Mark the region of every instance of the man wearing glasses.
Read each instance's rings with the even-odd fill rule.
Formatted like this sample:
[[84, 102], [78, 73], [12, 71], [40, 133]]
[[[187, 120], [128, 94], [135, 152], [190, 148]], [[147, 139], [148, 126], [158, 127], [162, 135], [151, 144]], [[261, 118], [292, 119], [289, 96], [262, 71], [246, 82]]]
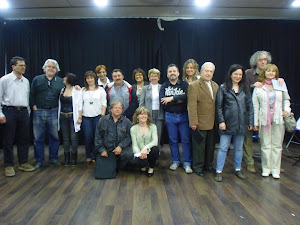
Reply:
[[29, 137], [29, 121], [30, 123], [29, 115], [30, 111], [29, 104], [29, 96], [30, 88], [29, 81], [23, 75], [26, 69], [25, 59], [18, 56], [16, 56], [11, 59], [10, 64], [12, 67], [12, 72], [4, 76], [0, 80], [0, 123], [4, 125], [3, 140], [5, 175], [8, 177], [15, 176], [14, 163], [13, 143], [16, 138], [18, 156], [19, 164], [18, 169], [26, 172], [33, 171], [35, 168], [28, 163]]
[[61, 90], [64, 87], [62, 78], [55, 75], [60, 71], [59, 65], [56, 60], [52, 59], [47, 59], [42, 68], [45, 74], [40, 75], [35, 77], [32, 82], [31, 88], [30, 99], [30, 104], [33, 110], [33, 123], [34, 143], [35, 157], [36, 161], [35, 166], [36, 169], [42, 167], [44, 164], [44, 152], [45, 136], [46, 128], [48, 128], [49, 138], [49, 163], [59, 166], [60, 162], [58, 160], [58, 151], [60, 143], [58, 133], [58, 101]]

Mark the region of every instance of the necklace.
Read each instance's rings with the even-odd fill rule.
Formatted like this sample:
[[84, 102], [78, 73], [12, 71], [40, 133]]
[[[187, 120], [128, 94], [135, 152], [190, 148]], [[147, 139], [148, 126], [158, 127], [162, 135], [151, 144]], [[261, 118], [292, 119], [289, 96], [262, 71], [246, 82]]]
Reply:
[[[89, 104], [92, 105], [93, 103], [93, 97], [95, 90], [89, 90]], [[91, 93], [92, 91], [92, 95]]]

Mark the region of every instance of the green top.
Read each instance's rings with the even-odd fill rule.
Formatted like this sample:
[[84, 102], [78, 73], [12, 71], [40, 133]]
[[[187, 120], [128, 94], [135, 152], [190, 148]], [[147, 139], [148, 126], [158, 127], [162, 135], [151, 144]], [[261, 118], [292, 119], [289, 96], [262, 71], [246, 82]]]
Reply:
[[158, 144], [158, 139], [157, 128], [155, 124], [151, 124], [148, 133], [144, 136], [142, 136], [139, 130], [139, 124], [135, 124], [137, 125], [132, 126], [130, 130], [132, 142], [132, 145], [133, 153], [135, 153], [139, 152], [146, 146], [148, 150], [149, 153], [150, 151], [150, 150], [153, 146], [157, 146]]
[[35, 105], [39, 108], [46, 108], [46, 109], [58, 107], [58, 103], [59, 97], [61, 90], [64, 86], [62, 78], [55, 76], [50, 80], [48, 80], [45, 74], [41, 74], [43, 75], [36, 76], [33, 80], [31, 85], [30, 102], [31, 107]]

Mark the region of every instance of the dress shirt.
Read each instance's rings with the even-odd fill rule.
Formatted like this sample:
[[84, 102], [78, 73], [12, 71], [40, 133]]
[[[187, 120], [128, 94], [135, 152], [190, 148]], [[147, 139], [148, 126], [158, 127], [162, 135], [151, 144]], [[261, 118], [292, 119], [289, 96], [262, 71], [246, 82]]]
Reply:
[[0, 117], [3, 117], [4, 115], [2, 112], [2, 105], [9, 106], [15, 106], [28, 107], [28, 111], [29, 109], [29, 99], [30, 87], [28, 79], [23, 76], [22, 75], [20, 79], [18, 79], [18, 77], [12, 72], [0, 78]]
[[210, 90], [212, 97], [212, 99], [214, 99], [213, 92], [212, 88], [211, 83], [210, 81], [206, 81], [206, 83]]

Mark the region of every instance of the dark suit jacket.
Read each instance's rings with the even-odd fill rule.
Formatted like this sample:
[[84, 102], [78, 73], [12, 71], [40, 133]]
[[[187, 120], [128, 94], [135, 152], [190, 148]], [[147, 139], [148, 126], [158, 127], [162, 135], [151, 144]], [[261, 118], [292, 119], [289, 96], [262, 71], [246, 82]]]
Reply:
[[190, 126], [197, 125], [199, 130], [209, 130], [213, 129], [215, 120], [215, 108], [216, 94], [219, 88], [218, 84], [211, 80], [211, 84], [214, 98], [213, 99], [209, 88], [205, 81], [201, 78], [198, 80], [193, 82], [189, 85], [188, 92], [188, 106], [189, 122]]

